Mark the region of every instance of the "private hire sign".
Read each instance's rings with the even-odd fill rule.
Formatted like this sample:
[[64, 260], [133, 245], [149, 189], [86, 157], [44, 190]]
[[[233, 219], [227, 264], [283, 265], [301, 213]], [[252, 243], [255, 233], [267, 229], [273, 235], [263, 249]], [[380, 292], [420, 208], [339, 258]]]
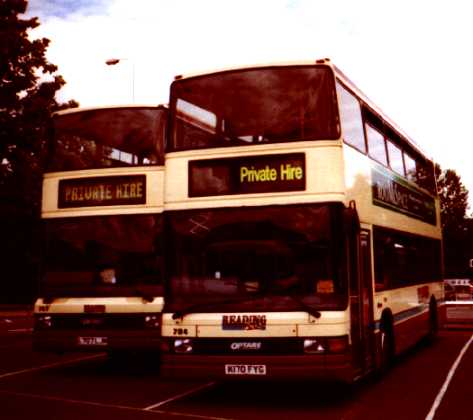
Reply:
[[302, 167], [298, 166], [292, 166], [290, 162], [279, 166], [279, 169], [267, 165], [263, 168], [258, 169], [253, 166], [248, 167], [244, 166], [240, 166], [240, 183], [263, 182], [268, 182], [281, 180], [282, 181], [302, 180], [304, 175]]
[[189, 197], [195, 197], [222, 195], [244, 194], [306, 190], [305, 154], [301, 153], [289, 153], [291, 154], [264, 155], [189, 161]]
[[114, 176], [92, 177], [60, 180], [58, 194], [58, 208], [69, 208], [101, 206], [146, 204], [146, 175], [130, 175], [128, 176]]

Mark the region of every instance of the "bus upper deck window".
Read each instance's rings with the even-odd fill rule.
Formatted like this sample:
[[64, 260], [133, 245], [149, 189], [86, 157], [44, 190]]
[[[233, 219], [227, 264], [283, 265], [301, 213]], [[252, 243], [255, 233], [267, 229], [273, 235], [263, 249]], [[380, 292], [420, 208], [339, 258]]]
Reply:
[[412, 181], [416, 181], [417, 177], [416, 176], [416, 162], [411, 156], [404, 152], [404, 160], [406, 175], [407, 178]]
[[396, 172], [401, 175], [404, 175], [404, 169], [402, 152], [400, 148], [395, 145], [395, 144], [388, 140], [387, 141], [387, 147], [390, 167]]
[[337, 82], [337, 92], [339, 93], [340, 101], [340, 114], [343, 136], [345, 142], [353, 146], [365, 154], [366, 151], [366, 145], [363, 130], [361, 109], [358, 100], [342, 86]]
[[369, 155], [380, 163], [386, 166], [388, 165], [384, 136], [376, 129], [369, 124], [366, 124], [366, 129], [368, 144], [368, 149]]

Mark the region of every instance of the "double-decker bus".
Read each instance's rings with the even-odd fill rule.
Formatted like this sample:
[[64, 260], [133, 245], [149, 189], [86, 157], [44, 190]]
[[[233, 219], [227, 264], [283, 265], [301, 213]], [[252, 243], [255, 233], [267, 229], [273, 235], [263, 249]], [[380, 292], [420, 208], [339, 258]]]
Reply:
[[165, 192], [168, 273], [163, 324], [162, 372], [167, 375], [215, 378], [256, 377], [285, 377], [331, 379], [353, 381], [372, 371], [385, 369], [397, 355], [424, 336], [436, 334], [443, 295], [442, 281], [441, 229], [432, 163], [419, 148], [327, 59], [309, 63], [248, 67], [186, 77], [176, 76], [170, 91], [170, 127], [167, 140]]
[[49, 155], [49, 168], [43, 179], [42, 216], [45, 233], [44, 257], [38, 298], [34, 307], [35, 321], [33, 335], [34, 348], [41, 351], [107, 351], [111, 355], [120, 355], [128, 351], [157, 351], [160, 346], [161, 317], [163, 306], [163, 229], [164, 135], [167, 122], [167, 106], [129, 106], [66, 110], [55, 113], [51, 131], [51, 149]]

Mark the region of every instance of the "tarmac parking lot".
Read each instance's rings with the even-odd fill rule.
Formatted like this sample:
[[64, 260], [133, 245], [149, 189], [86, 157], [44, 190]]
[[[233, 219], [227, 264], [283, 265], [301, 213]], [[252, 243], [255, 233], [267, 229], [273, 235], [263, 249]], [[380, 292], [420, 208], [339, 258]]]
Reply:
[[27, 316], [0, 317], [0, 399], [2, 419], [109, 419], [193, 418], [202, 419], [254, 419], [264, 417], [275, 419], [399, 419], [471, 419], [471, 410], [466, 409], [473, 399], [471, 376], [473, 369], [473, 334], [469, 329], [442, 330], [433, 346], [422, 344], [402, 356], [382, 380], [368, 379], [351, 386], [334, 383], [267, 381], [262, 382], [240, 381], [236, 382], [188, 381], [160, 377], [158, 362], [152, 360], [132, 357], [119, 363], [108, 360], [105, 353], [77, 353], [62, 355], [33, 352], [31, 348], [31, 319]]

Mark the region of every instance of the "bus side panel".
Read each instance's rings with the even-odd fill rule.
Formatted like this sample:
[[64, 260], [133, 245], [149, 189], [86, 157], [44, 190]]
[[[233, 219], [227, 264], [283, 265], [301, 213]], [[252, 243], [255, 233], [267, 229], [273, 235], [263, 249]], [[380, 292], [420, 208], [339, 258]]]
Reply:
[[[437, 225], [430, 224], [412, 217], [407, 216], [401, 212], [382, 207], [373, 203], [372, 187], [373, 189], [372, 171], [373, 167], [379, 165], [371, 159], [348, 145], [344, 144], [345, 177], [346, 187], [346, 201], [355, 200], [360, 221], [372, 225], [376, 225], [388, 228], [400, 230], [411, 233], [433, 238], [441, 239], [441, 230], [439, 222], [439, 205], [438, 200], [436, 203]], [[386, 168], [388, 174], [390, 170]]]
[[403, 352], [415, 344], [421, 339], [427, 335], [429, 331], [429, 316], [428, 309], [420, 314], [395, 322], [394, 326], [395, 344], [396, 353], [398, 354]]

